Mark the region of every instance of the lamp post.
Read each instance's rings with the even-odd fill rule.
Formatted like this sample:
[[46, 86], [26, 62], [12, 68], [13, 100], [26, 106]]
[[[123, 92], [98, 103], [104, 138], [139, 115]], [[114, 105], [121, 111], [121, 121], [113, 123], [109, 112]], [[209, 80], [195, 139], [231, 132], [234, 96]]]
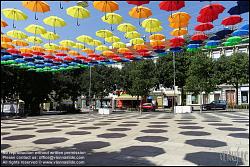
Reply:
[[89, 115], [91, 111], [91, 65], [88, 67], [90, 67], [89, 70]]

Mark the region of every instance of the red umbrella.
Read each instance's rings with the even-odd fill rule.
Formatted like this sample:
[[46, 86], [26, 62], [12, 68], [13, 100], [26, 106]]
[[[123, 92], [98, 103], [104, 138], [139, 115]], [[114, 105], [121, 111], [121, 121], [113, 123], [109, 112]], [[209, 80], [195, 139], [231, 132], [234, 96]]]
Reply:
[[47, 59], [54, 59], [56, 57], [50, 54], [47, 55], [42, 56]]
[[170, 43], [169, 46], [172, 47], [180, 47], [184, 45], [184, 43]]
[[13, 48], [10, 48], [5, 51], [11, 54], [17, 54], [22, 53], [18, 50]]
[[122, 58], [118, 56], [113, 58], [112, 59], [119, 62], [120, 61], [122, 61]]
[[150, 52], [140, 52], [140, 55], [144, 57], [150, 56]]
[[137, 53], [148, 52], [148, 49], [141, 49], [136, 51], [139, 52]]
[[208, 5], [202, 8], [199, 13], [200, 13], [200, 14], [205, 16], [206, 15], [215, 15], [215, 14], [217, 15], [221, 13], [225, 10], [225, 7], [223, 5], [219, 4], [212, 4]]
[[221, 24], [226, 25], [224, 26], [234, 25], [240, 23], [243, 19], [242, 20], [241, 16], [237, 15], [232, 15], [222, 20]]
[[57, 62], [61, 62], [64, 61], [60, 58], [58, 57], [56, 57], [52, 60]]
[[95, 57], [94, 60], [100, 61], [104, 61], [106, 59], [104, 57], [100, 56], [99, 57]]
[[213, 24], [208, 22], [209, 23], [202, 23], [196, 26], [195, 29], [197, 31], [203, 31], [212, 30], [210, 29], [214, 28]]
[[153, 49], [156, 50], [160, 50], [165, 49], [165, 46], [164, 45], [160, 45], [158, 46], [154, 46]]
[[88, 57], [95, 58], [95, 57], [99, 57], [100, 55], [94, 53], [92, 54], [88, 54]]
[[218, 19], [218, 14], [214, 13], [216, 14], [204, 15], [200, 15], [197, 17], [197, 21], [203, 23], [212, 22], [217, 19]]
[[129, 54], [131, 55], [125, 55], [124, 57], [128, 59], [134, 59], [135, 58], [133, 54]]
[[151, 1], [131, 1], [127, 0], [127, 3], [130, 4], [138, 6], [145, 4], [147, 4]]
[[170, 11], [176, 11], [184, 7], [185, 7], [185, 2], [183, 1], [163, 1], [159, 3], [159, 7], [161, 10]]
[[191, 37], [191, 38], [193, 41], [198, 40], [203, 40], [201, 41], [208, 39], [208, 36], [205, 34], [196, 34]]
[[73, 61], [74, 59], [72, 57], [68, 56], [67, 55], [64, 59], [64, 60], [69, 61]]
[[42, 52], [36, 51], [31, 52], [35, 55], [41, 56], [42, 55], [46, 55]]
[[185, 41], [185, 39], [181, 37], [175, 37], [171, 39], [170, 38], [170, 43], [184, 43]]
[[55, 56], [59, 56], [64, 57], [68, 55], [65, 53], [60, 52], [55, 54], [57, 55]]
[[124, 52], [123, 55], [133, 55], [133, 53], [131, 52]]
[[24, 57], [32, 57], [34, 55], [30, 53], [21, 53], [20, 55]]
[[82, 55], [78, 55], [74, 57], [81, 60], [85, 60], [86, 58], [86, 57]]

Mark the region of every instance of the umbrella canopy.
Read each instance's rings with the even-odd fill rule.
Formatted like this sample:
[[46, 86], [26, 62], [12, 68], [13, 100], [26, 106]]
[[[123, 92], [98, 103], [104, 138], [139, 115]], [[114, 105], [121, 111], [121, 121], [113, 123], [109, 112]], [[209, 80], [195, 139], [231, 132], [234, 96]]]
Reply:
[[8, 25], [6, 21], [5, 23], [5, 21], [1, 19], [1, 27], [7, 27]]
[[35, 51], [44, 52], [45, 50], [43, 47], [39, 46], [32, 46], [31, 49], [33, 49]]
[[182, 37], [175, 37], [169, 40], [171, 41], [168, 42], [175, 43], [184, 43], [185, 41], [186, 40]]
[[71, 40], [63, 40], [59, 42], [59, 44], [65, 47], [71, 47], [75, 46], [75, 42], [74, 42]]
[[207, 41], [206, 45], [209, 46], [218, 46], [220, 43], [220, 41], [212, 40], [208, 41]]
[[132, 47], [136, 50], [145, 50], [149, 48], [144, 44], [137, 44]]
[[32, 49], [28, 48], [21, 48], [18, 50], [22, 53], [32, 53]]
[[126, 44], [122, 42], [115, 42], [111, 45], [115, 48], [125, 48], [126, 46]]
[[23, 32], [19, 30], [13, 30], [9, 31], [6, 33], [8, 37], [9, 36], [13, 38], [22, 39], [24, 39], [28, 37], [24, 32]]
[[27, 37], [26, 41], [27, 41], [34, 44], [39, 44], [43, 43], [42, 39], [38, 37], [32, 36], [28, 36], [30, 37]]
[[119, 9], [119, 7], [118, 3], [117, 3], [114, 1], [94, 1], [93, 4], [94, 8], [100, 11], [105, 13], [105, 17], [106, 15], [106, 13], [111, 13]]
[[151, 1], [131, 1], [127, 0], [126, 2], [129, 4], [136, 5], [136, 6], [140, 6], [144, 4], [147, 4]]
[[223, 5], [216, 3], [214, 4], [210, 4], [202, 8], [199, 13], [202, 15], [212, 15], [216, 14], [217, 15], [221, 13], [225, 10], [225, 7]]
[[96, 32], [96, 36], [102, 38], [107, 38], [113, 36], [113, 33], [111, 31], [107, 30], [99, 30], [97, 31]]
[[81, 6], [71, 6], [73, 7], [69, 7], [66, 11], [68, 15], [74, 18], [77, 18], [77, 26], [80, 26], [79, 21], [79, 19], [84, 19], [90, 17], [90, 14], [88, 10]]
[[80, 53], [76, 51], [72, 50], [71, 50], [67, 53], [73, 56], [80, 55]]
[[59, 46], [53, 43], [47, 43], [43, 45], [45, 47], [43, 48], [56, 50], [60, 47]]
[[169, 16], [168, 20], [171, 24], [171, 22], [175, 22], [182, 23], [180, 22], [188, 23], [191, 17], [188, 13], [184, 12], [179, 12], [175, 13], [170, 16]]
[[200, 15], [197, 17], [197, 21], [203, 23], [212, 22], [217, 19], [218, 19], [218, 14], [213, 14], [211, 15]]
[[93, 40], [90, 36], [84, 35], [80, 35], [82, 36], [79, 36], [75, 39], [80, 42], [87, 43], [94, 41]]
[[16, 48], [14, 46], [9, 43], [5, 42], [1, 42], [1, 47], [4, 48]]
[[139, 25], [141, 25], [140, 19], [143, 18], [147, 18], [151, 16], [152, 14], [151, 10], [149, 8], [141, 6], [139, 6], [132, 8], [129, 12], [129, 14], [131, 17], [139, 19]]
[[125, 32], [124, 36], [127, 40], [128, 37], [129, 39], [138, 38], [142, 35], [136, 31], [131, 31], [126, 33]]
[[211, 40], [219, 40], [224, 39], [222, 37], [215, 35], [212, 36], [208, 39]]
[[50, 44], [50, 41], [54, 40], [55, 40], [59, 39], [59, 35], [58, 35], [53, 32], [49, 31], [45, 32], [47, 33], [41, 34], [42, 37], [48, 40], [49, 40], [49, 42]]
[[36, 15], [37, 11], [38, 12], [44, 13], [50, 11], [50, 7], [46, 2], [42, 1], [23, 1], [22, 4], [23, 6], [33, 12], [35, 12], [35, 19], [38, 20], [37, 16]]
[[[97, 46], [102, 45], [102, 42], [99, 40], [93, 40], [87, 44], [89, 44], [89, 45], [93, 46]], [[109, 38], [111, 38], [110, 36]]]
[[89, 48], [84, 48], [86, 49], [82, 49], [82, 52], [84, 52], [88, 54], [93, 54], [95, 52]]
[[228, 42], [223, 42], [222, 44], [225, 46], [233, 46], [237, 44], [238, 43]]
[[111, 31], [115, 31], [114, 30], [112, 26], [114, 24], [119, 24], [123, 21], [123, 17], [121, 15], [114, 13], [109, 13], [105, 16], [104, 16], [101, 18], [103, 22], [110, 24], [111, 24]]
[[161, 26], [161, 22], [157, 19], [153, 18], [147, 18], [149, 19], [145, 19], [142, 23], [142, 27], [144, 28], [148, 28], [149, 29]]
[[189, 44], [188, 43], [187, 48], [192, 48], [190, 49], [195, 48], [199, 48], [201, 46], [198, 44]]
[[170, 22], [169, 27], [174, 28], [183, 28], [188, 26], [189, 22]]
[[232, 33], [232, 36], [248, 36], [249, 35], [249, 31], [247, 30], [243, 30], [239, 29], [241, 30], [237, 30]]
[[12, 54], [19, 54], [21, 52], [19, 50], [11, 48], [10, 48], [5, 51]]
[[12, 42], [12, 39], [5, 35], [1, 35], [1, 42]]
[[236, 43], [238, 43], [242, 41], [242, 38], [238, 36], [232, 36], [234, 37], [229, 37], [227, 40], [227, 42]]
[[153, 40], [161, 40], [165, 39], [165, 36], [162, 34], [154, 34], [148, 37], [150, 38], [148, 39]]
[[120, 40], [120, 38], [116, 36], [110, 36], [112, 37], [105, 38], [105, 41], [110, 43], [119, 42]]
[[127, 48], [119, 48], [117, 51], [117, 52], [123, 54], [121, 53], [129, 52], [131, 51]]
[[242, 22], [243, 18], [242, 20], [241, 16], [235, 15], [231, 15], [233, 16], [230, 16], [222, 20], [221, 24], [226, 26], [238, 24], [238, 23]]
[[77, 49], [79, 49], [77, 50], [82, 49], [86, 47], [81, 43], [74, 43], [76, 44], [72, 47]]
[[44, 23], [48, 25], [53, 27], [54, 29], [54, 33], [57, 33], [55, 31], [55, 27], [62, 27], [66, 26], [66, 23], [63, 19], [56, 16], [50, 16], [46, 18], [43, 20]]
[[133, 25], [129, 23], [124, 23], [120, 24], [117, 28], [118, 31], [125, 32], [126, 33], [131, 31], [135, 31], [136, 29], [137, 28]]
[[161, 10], [170, 11], [176, 11], [184, 7], [185, 7], [185, 2], [183, 1], [163, 1], [159, 3], [159, 7]]
[[106, 46], [104, 45], [100, 45], [96, 47], [95, 50], [101, 51], [105, 51], [110, 49]]
[[133, 38], [135, 39], [131, 39], [130, 42], [132, 45], [140, 44], [144, 44], [144, 40], [141, 38]]
[[191, 38], [193, 41], [198, 40], [202, 40], [203, 41], [209, 38], [208, 37], [206, 34], [196, 34], [191, 37]]
[[155, 46], [159, 46], [164, 45], [164, 42], [160, 40], [152, 40], [154, 41], [150, 41], [150, 45]]
[[180, 29], [175, 29], [170, 32], [171, 35], [174, 36], [179, 36], [186, 35], [188, 32], [186, 28], [178, 28]]
[[161, 26], [157, 27], [151, 28], [145, 28], [145, 31], [150, 33], [151, 34], [154, 32], [159, 32], [163, 30], [163, 27]]
[[32, 33], [36, 35], [37, 34], [42, 34], [46, 33], [46, 29], [43, 27], [39, 25], [32, 24], [28, 26], [24, 29], [28, 32], [31, 33]]
[[195, 27], [195, 30], [198, 31], [206, 31], [210, 30], [214, 28], [213, 24], [208, 22], [209, 23], [201, 23]]
[[71, 49], [69, 48], [64, 46], [60, 46], [59, 45], [58, 50], [63, 51], [69, 51]]
[[239, 5], [235, 6], [231, 8], [230, 9], [228, 12], [230, 15], [241, 15], [241, 14], [249, 12], [249, 5], [245, 6], [237, 6]]
[[227, 29], [223, 29], [225, 30], [221, 30], [215, 33], [215, 35], [216, 35], [221, 38], [225, 38], [226, 36], [231, 34], [233, 31], [234, 30]]
[[114, 55], [116, 54], [112, 51], [104, 51], [101, 53], [105, 56], [109, 57]]
[[12, 43], [13, 44], [17, 46], [28, 46], [29, 45], [26, 41], [22, 40], [13, 40]]
[[13, 20], [13, 28], [16, 28], [15, 23], [14, 21], [16, 21], [25, 20], [29, 17], [21, 11], [17, 9], [13, 8], [5, 8], [7, 9], [2, 9], [1, 11], [6, 18], [11, 19]]

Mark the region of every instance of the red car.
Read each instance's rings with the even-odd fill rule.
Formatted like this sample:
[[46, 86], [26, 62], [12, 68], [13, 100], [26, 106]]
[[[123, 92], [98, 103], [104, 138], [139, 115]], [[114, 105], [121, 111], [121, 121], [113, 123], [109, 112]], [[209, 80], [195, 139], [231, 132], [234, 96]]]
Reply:
[[152, 103], [144, 103], [142, 106], [142, 111], [155, 111], [155, 107], [156, 108]]

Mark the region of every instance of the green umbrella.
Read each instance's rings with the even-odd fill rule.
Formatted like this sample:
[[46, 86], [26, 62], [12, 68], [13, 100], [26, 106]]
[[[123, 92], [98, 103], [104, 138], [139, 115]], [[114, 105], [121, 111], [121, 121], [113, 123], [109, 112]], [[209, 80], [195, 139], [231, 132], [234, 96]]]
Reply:
[[242, 40], [241, 43], [249, 43], [249, 38], [246, 38]]
[[231, 42], [223, 42], [222, 44], [225, 46], [233, 46], [239, 43]]
[[196, 52], [200, 50], [199, 48], [187, 48], [187, 51], [190, 52]]
[[227, 40], [227, 42], [236, 43], [238, 43], [242, 41], [242, 38], [238, 36], [232, 36], [234, 37], [229, 37]]
[[208, 49], [213, 49], [219, 47], [217, 46], [211, 46], [205, 45], [205, 48]]

